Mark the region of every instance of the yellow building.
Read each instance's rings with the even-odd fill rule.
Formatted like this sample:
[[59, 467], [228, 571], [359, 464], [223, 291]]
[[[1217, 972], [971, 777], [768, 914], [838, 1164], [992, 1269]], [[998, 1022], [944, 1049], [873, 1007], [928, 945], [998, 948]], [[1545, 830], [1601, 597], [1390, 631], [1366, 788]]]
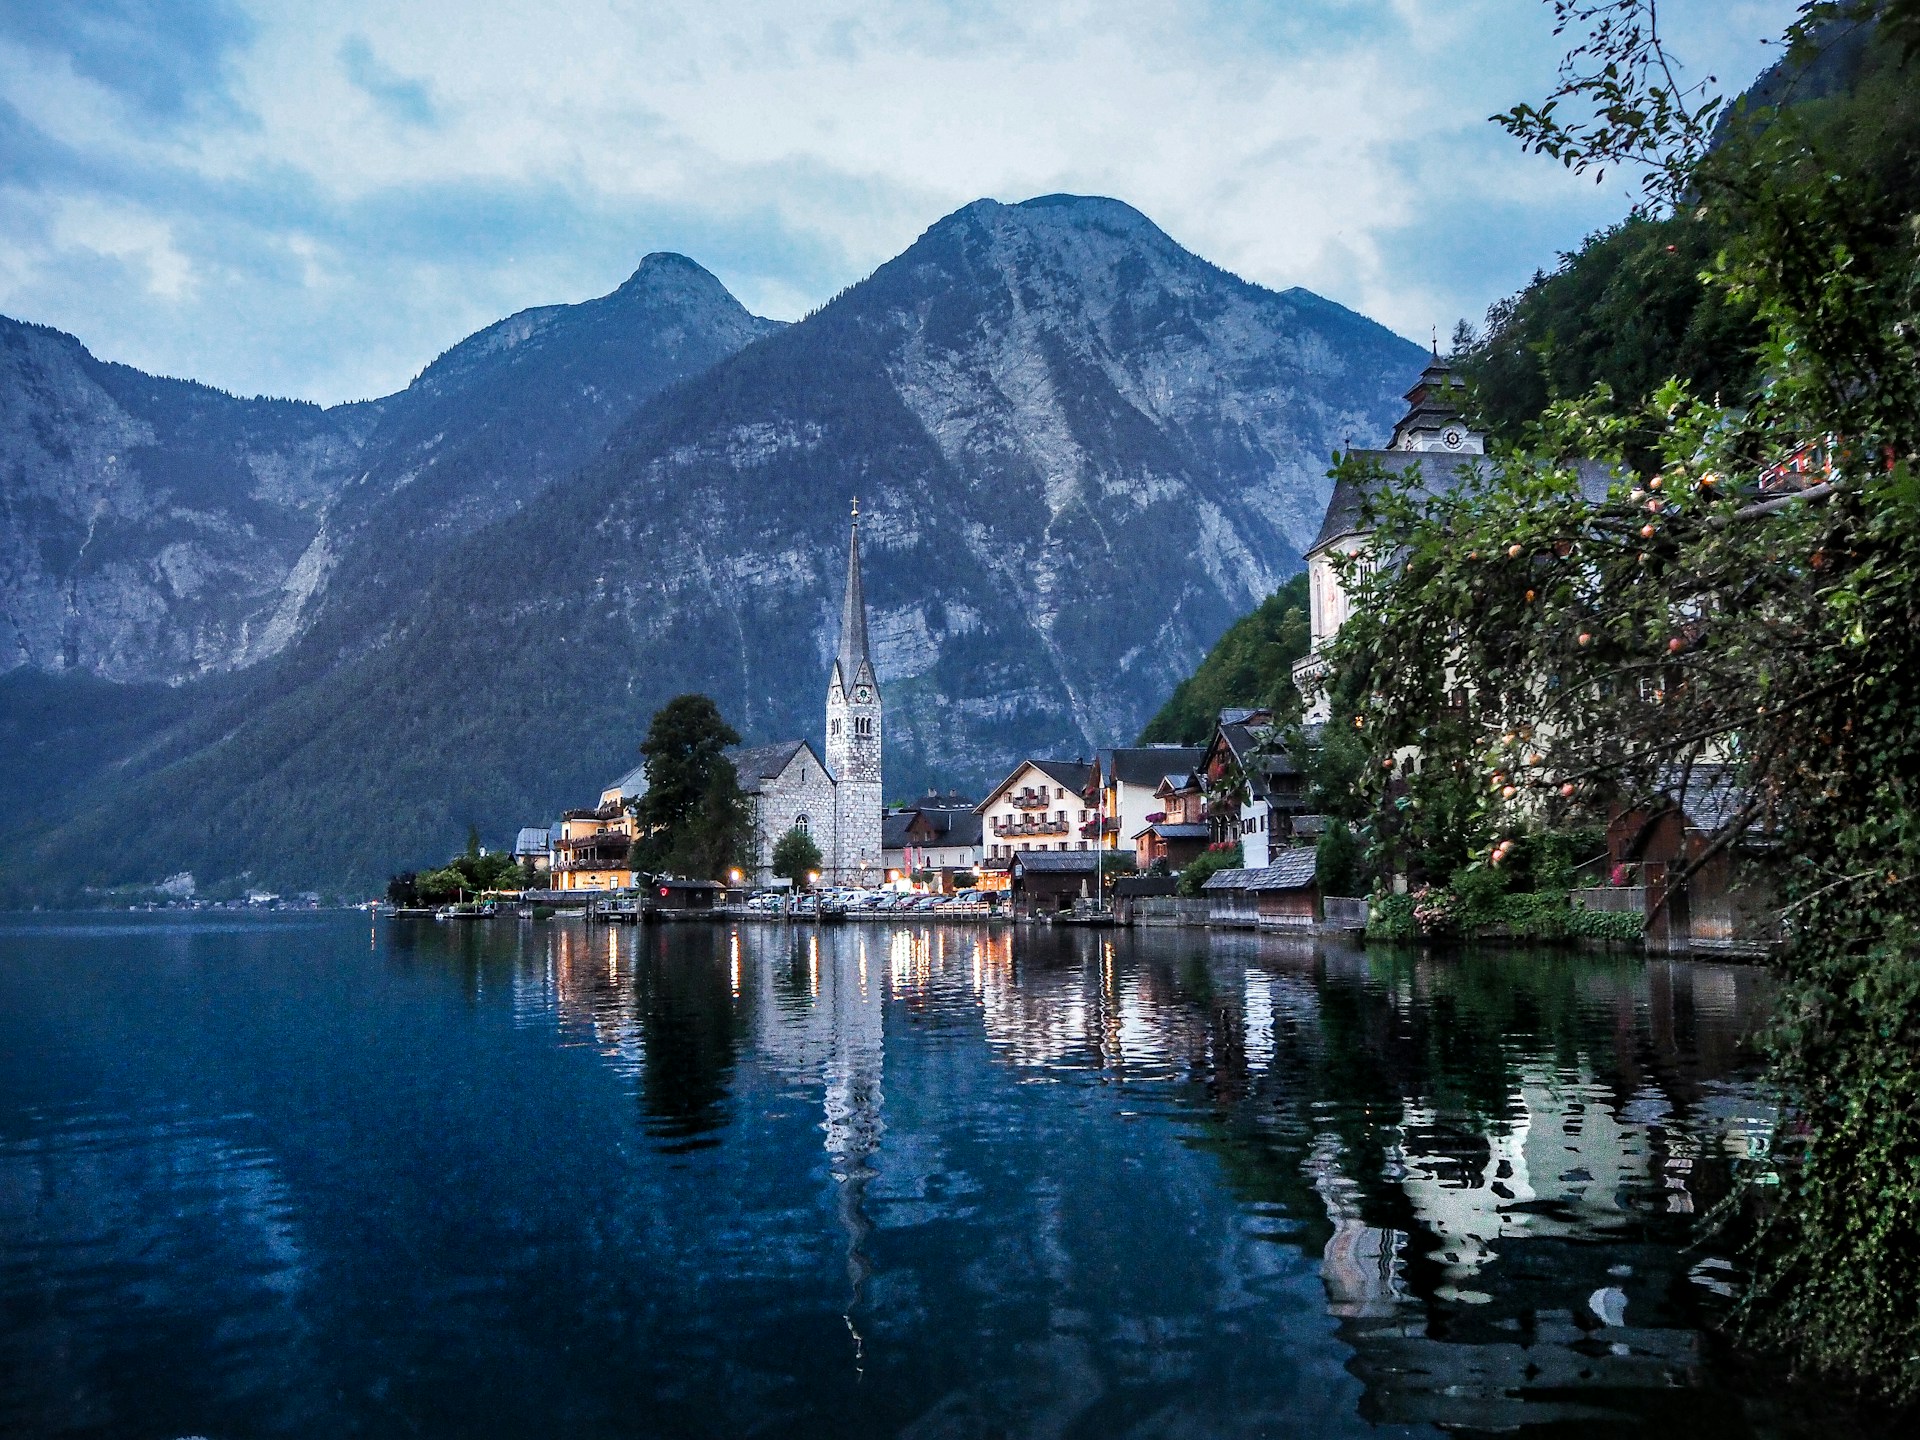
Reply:
[[625, 806], [616, 800], [593, 809], [567, 811], [563, 817], [561, 837], [554, 843], [550, 882], [554, 890], [611, 890], [632, 888], [636, 880], [630, 858], [635, 836], [635, 821]]

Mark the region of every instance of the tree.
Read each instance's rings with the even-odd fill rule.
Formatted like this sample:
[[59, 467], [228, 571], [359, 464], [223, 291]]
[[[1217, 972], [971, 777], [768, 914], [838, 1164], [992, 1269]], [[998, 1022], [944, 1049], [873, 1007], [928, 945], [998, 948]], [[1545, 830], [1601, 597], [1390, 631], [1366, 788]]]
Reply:
[[796, 825], [785, 832], [776, 843], [772, 855], [772, 870], [775, 875], [792, 880], [797, 887], [805, 888], [822, 867], [822, 855], [820, 849], [806, 830]]
[[752, 837], [752, 809], [723, 751], [740, 739], [708, 696], [689, 694], [673, 698], [654, 715], [642, 748], [649, 787], [636, 808], [642, 837], [635, 848], [635, 865], [641, 869], [717, 879], [749, 859]]
[[[1649, 205], [1705, 212], [1726, 237], [1710, 279], [1765, 326], [1754, 364], [1763, 383], [1736, 408], [1671, 380], [1633, 406], [1604, 386], [1556, 405], [1481, 478], [1441, 496], [1395, 495], [1375, 472], [1374, 541], [1348, 575], [1357, 610], [1330, 657], [1356, 698], [1352, 719], [1374, 758], [1364, 772], [1375, 856], [1403, 858], [1410, 837], [1452, 832], [1483, 861], [1522, 826], [1579, 821], [1606, 806], [1664, 806], [1709, 766], [1731, 766], [1733, 795], [1707, 856], [1760, 831], [1783, 869], [1789, 937], [1770, 1055], [1784, 1113], [1774, 1143], [1779, 1195], [1757, 1241], [1742, 1323], [1805, 1368], [1906, 1401], [1920, 1395], [1920, 1068], [1912, 1024], [1920, 999], [1920, 671], [1920, 253], [1908, 191], [1890, 190], [1881, 157], [1835, 141], [1865, 132], [1801, 121], [1792, 110], [1747, 111], [1723, 144], [1706, 145], [1719, 105], [1676, 81], [1648, 0], [1555, 1], [1563, 25], [1585, 26], [1553, 101], [1506, 117], [1523, 142], [1582, 171], [1626, 162], [1643, 168]], [[1613, 459], [1622, 478], [1598, 504], [1580, 494], [1568, 459], [1582, 455]], [[1820, 45], [1820, 23], [1861, 6], [1811, 5], [1789, 36], [1796, 48]]]
[[1322, 894], [1351, 895], [1357, 888], [1360, 855], [1358, 845], [1345, 821], [1332, 817], [1316, 844], [1315, 869], [1317, 886]]

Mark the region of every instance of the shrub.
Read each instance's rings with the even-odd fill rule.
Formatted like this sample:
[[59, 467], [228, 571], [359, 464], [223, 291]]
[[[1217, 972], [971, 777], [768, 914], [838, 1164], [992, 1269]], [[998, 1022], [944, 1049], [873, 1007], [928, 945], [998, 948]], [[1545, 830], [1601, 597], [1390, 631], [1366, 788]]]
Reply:
[[1568, 935], [1572, 911], [1565, 891], [1538, 891], [1498, 896], [1494, 906], [1494, 923], [1505, 926], [1513, 937], [1558, 941]]
[[1645, 924], [1643, 914], [1631, 911], [1599, 911], [1576, 905], [1569, 910], [1567, 918], [1567, 933], [1575, 937], [1629, 943], [1640, 941], [1644, 935]]
[[1216, 845], [1210, 847], [1180, 872], [1176, 888], [1180, 895], [1190, 897], [1199, 896], [1206, 879], [1223, 870], [1241, 868], [1243, 864], [1243, 848], [1239, 842], [1228, 845]]
[[1413, 897], [1408, 895], [1375, 895], [1369, 902], [1368, 921], [1365, 933], [1367, 939], [1392, 940], [1411, 940], [1416, 934]]

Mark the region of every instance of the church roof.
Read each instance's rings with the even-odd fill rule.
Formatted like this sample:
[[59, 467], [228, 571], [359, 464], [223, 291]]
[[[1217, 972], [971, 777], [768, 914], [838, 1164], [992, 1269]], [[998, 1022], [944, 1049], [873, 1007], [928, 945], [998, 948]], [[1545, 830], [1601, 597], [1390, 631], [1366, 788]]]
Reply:
[[[1486, 455], [1426, 451], [1356, 450], [1345, 452], [1354, 460], [1377, 463], [1404, 485], [1423, 497], [1447, 493], [1476, 473], [1493, 471], [1495, 461]], [[1362, 509], [1371, 487], [1344, 476], [1337, 480], [1320, 531], [1305, 553], [1310, 555], [1337, 539], [1362, 532]], [[1581, 492], [1591, 503], [1604, 498], [1614, 474], [1602, 461], [1582, 460], [1574, 463]]]
[[839, 647], [835, 663], [844, 686], [852, 686], [863, 665], [870, 667], [866, 608], [860, 563], [857, 506], [851, 532]]
[[755, 746], [734, 746], [724, 752], [727, 759], [734, 764], [742, 791], [750, 795], [761, 794], [764, 782], [777, 779], [787, 768], [799, 752], [804, 750], [811, 754], [811, 746], [805, 740], [790, 740]]

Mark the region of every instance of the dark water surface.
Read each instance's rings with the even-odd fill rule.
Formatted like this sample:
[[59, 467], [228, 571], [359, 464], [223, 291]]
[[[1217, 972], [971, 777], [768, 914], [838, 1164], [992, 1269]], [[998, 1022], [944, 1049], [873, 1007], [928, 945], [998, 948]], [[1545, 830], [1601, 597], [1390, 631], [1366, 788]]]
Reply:
[[1747, 968], [1557, 956], [1383, 957], [1254, 937], [860, 926], [690, 925], [591, 933], [578, 923], [441, 925], [325, 917], [0, 923], [0, 1433], [11, 1436], [1335, 1436], [1432, 1427], [1705, 1437], [1788, 1433], [1776, 1405], [1740, 1397], [1702, 1333], [1736, 1278], [1723, 1248], [1685, 1248], [1741, 1161], [1764, 1157], [1769, 1119], [1746, 1038], [1765, 1010], [1765, 975]]

